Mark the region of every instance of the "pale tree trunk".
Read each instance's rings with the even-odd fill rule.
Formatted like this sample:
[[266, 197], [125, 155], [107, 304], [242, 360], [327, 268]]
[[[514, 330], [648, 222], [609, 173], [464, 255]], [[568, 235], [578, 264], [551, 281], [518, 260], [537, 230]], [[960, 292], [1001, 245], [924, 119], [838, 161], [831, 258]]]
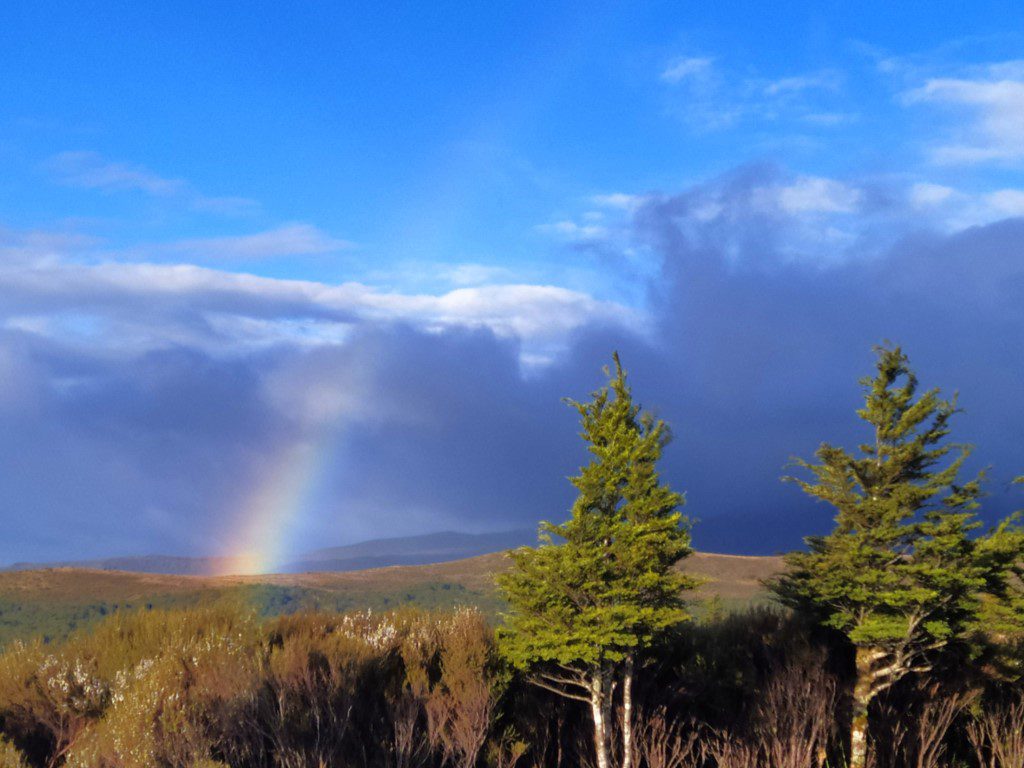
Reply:
[[609, 757], [608, 721], [606, 717], [608, 704], [607, 685], [607, 672], [602, 668], [595, 671], [592, 676], [590, 687], [592, 715], [593, 719], [595, 748], [597, 763], [597, 768], [610, 768]]
[[622, 693], [623, 698], [622, 713], [622, 723], [623, 745], [622, 768], [633, 768], [633, 735], [632, 731], [633, 721], [633, 711], [632, 690], [634, 674], [634, 660], [631, 654], [626, 657], [623, 670]]
[[868, 711], [873, 695], [872, 691], [874, 680], [872, 664], [878, 653], [869, 648], [857, 647], [856, 652], [856, 677], [853, 693], [850, 744], [850, 755], [849, 768], [865, 768], [867, 760], [868, 734]]

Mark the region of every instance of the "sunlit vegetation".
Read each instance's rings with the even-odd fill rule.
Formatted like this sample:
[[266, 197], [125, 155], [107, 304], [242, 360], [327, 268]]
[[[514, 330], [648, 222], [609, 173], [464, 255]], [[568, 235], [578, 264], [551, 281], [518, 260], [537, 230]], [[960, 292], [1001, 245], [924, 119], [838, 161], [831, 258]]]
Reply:
[[[238, 609], [207, 608], [117, 614], [61, 643], [14, 643], [0, 657], [0, 765], [141, 768], [155, 766], [231, 766], [235, 768], [346, 766], [424, 767], [541, 766], [573, 768], [592, 760], [593, 734], [587, 708], [571, 706], [507, 666], [487, 619], [473, 609], [433, 613], [412, 608], [390, 613], [307, 613], [265, 620]], [[842, 724], [848, 716], [843, 694], [852, 683], [850, 650], [840, 637], [778, 610], [760, 608], [681, 625], [637, 656], [633, 736], [636, 764], [650, 768], [798, 768], [844, 764], [846, 744]], [[873, 705], [873, 764], [879, 768], [965, 766], [996, 768], [1019, 766], [1024, 758], [1024, 703], [1020, 647], [987, 645], [974, 662], [951, 652], [939, 658], [932, 678], [904, 678]], [[610, 744], [621, 744], [621, 730], [615, 727]]]
[[[439, 614], [413, 610], [383, 615], [310, 613], [261, 623], [254, 615], [223, 608], [120, 614], [58, 646], [15, 643], [0, 658], [0, 721], [11, 756], [16, 748], [32, 765], [103, 766], [286, 766], [420, 764], [425, 755], [472, 766], [487, 743], [501, 691], [492, 634], [480, 612], [467, 610]], [[513, 743], [493, 747], [518, 749]]]
[[[142, 610], [184, 608], [220, 603], [241, 606], [265, 618], [305, 611], [386, 611], [404, 607], [447, 609], [470, 604], [495, 621], [506, 606], [494, 585], [494, 576], [509, 566], [507, 558], [500, 553], [429, 566], [404, 566], [353, 573], [325, 573], [245, 577], [244, 585], [236, 578], [199, 578], [70, 569], [0, 573], [0, 649], [17, 639], [55, 642], [95, 625], [115, 612]], [[695, 615], [741, 609], [769, 600], [760, 581], [774, 574], [783, 565], [780, 557], [744, 557], [698, 553], [683, 561], [681, 566], [705, 581], [694, 597], [691, 608]]]
[[[477, 590], [456, 581], [393, 584], [386, 576], [373, 583], [329, 588], [254, 583], [240, 586], [226, 586], [214, 580], [204, 587], [165, 591], [164, 587], [151, 585], [146, 577], [133, 574], [111, 574], [86, 571], [53, 571], [27, 574], [41, 577], [49, 584], [67, 579], [75, 582], [73, 591], [55, 597], [46, 590], [8, 590], [6, 597], [0, 591], [0, 649], [15, 640], [40, 640], [45, 643], [64, 640], [77, 631], [90, 628], [114, 613], [168, 609], [180, 609], [221, 604], [246, 607], [262, 618], [312, 611], [344, 612], [365, 609], [384, 611], [406, 606], [428, 609], [438, 609], [471, 604], [491, 617], [496, 616], [502, 603], [493, 589]], [[0, 575], [0, 589], [4, 588], [4, 578], [14, 583], [25, 577], [25, 572]], [[116, 594], [123, 586], [133, 589], [133, 595], [123, 597]], [[108, 584], [111, 579], [118, 583], [118, 589], [110, 591]], [[95, 599], [114, 591], [110, 599]]]

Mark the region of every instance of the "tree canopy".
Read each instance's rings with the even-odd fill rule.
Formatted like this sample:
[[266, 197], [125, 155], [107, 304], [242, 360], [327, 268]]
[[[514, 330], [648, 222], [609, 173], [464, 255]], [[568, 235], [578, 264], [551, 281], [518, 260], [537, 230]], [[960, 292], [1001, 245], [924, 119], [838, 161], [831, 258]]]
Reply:
[[578, 412], [591, 460], [571, 481], [579, 492], [568, 521], [560, 524], [541, 523], [539, 547], [523, 547], [512, 554], [513, 568], [498, 581], [510, 607], [502, 637], [506, 655], [515, 666], [530, 671], [536, 683], [566, 696], [591, 703], [597, 729], [599, 765], [607, 764], [601, 753], [607, 738], [599, 721], [610, 706], [616, 675], [623, 675], [622, 688], [627, 697], [632, 674], [633, 654], [664, 630], [687, 619], [682, 592], [696, 585], [694, 580], [672, 567], [690, 552], [689, 524], [680, 511], [685, 499], [660, 480], [656, 465], [671, 435], [666, 424], [636, 405], [617, 354], [613, 371], [605, 369], [610, 381], [586, 402], [567, 401]]
[[1013, 517], [985, 535], [977, 535], [981, 524], [977, 517], [984, 473], [960, 479], [972, 447], [949, 441], [950, 421], [957, 412], [956, 398], [944, 399], [937, 388], [922, 391], [900, 347], [879, 348], [875, 376], [864, 379], [865, 399], [857, 414], [870, 429], [871, 439], [854, 452], [824, 442], [817, 451], [816, 462], [796, 461], [809, 475], [795, 481], [807, 494], [834, 507], [836, 527], [829, 535], [807, 538], [808, 550], [787, 555], [788, 571], [769, 585], [783, 603], [816, 617], [822, 624], [843, 633], [858, 650], [852, 766], [862, 764], [856, 723], [858, 711], [865, 729], [867, 706], [875, 696], [909, 674], [929, 669], [933, 652], [969, 636], [986, 618], [997, 614], [1004, 623], [1020, 618], [1013, 574], [1020, 561], [1024, 540]]

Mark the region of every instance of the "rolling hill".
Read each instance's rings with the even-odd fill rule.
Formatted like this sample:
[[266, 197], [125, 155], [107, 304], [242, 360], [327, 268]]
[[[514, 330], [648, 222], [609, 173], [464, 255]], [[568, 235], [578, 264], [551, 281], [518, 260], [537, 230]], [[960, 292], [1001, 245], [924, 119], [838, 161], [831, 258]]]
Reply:
[[[0, 572], [0, 646], [17, 638], [42, 637], [45, 641], [58, 640], [77, 629], [87, 627], [114, 611], [184, 607], [208, 602], [235, 601], [267, 616], [304, 610], [386, 610], [406, 605], [439, 608], [472, 604], [495, 618], [503, 606], [493, 584], [494, 575], [509, 565], [504, 551], [427, 565], [403, 565], [344, 572], [328, 571], [221, 577], [141, 573], [83, 568], [57, 568]], [[694, 598], [700, 602], [716, 596], [725, 607], [739, 607], [766, 599], [760, 581], [782, 569], [782, 558], [696, 553], [685, 561], [682, 569], [707, 579]]]
[[[298, 573], [310, 571], [350, 571], [399, 565], [421, 565], [461, 559], [501, 551], [536, 542], [536, 532], [530, 528], [493, 533], [473, 534], [447, 531], [415, 536], [375, 539], [348, 545], [315, 550], [298, 556], [295, 560], [281, 566], [282, 573]], [[17, 562], [2, 570], [20, 571], [53, 568], [69, 568], [142, 573], [184, 575], [207, 575], [229, 573], [234, 569], [242, 570], [244, 558], [214, 557], [191, 557], [159, 555], [113, 557], [87, 560], [48, 562]]]

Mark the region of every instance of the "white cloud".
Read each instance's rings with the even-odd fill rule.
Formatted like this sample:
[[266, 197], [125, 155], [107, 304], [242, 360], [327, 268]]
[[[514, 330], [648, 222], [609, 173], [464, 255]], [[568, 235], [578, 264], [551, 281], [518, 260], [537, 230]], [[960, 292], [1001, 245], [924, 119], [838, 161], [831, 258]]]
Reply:
[[853, 117], [837, 109], [848, 105], [835, 103], [843, 82], [842, 72], [829, 69], [777, 78], [765, 77], [748, 70], [736, 70], [707, 57], [679, 58], [661, 73], [661, 80], [672, 86], [670, 111], [676, 114], [695, 131], [703, 133], [731, 128], [742, 122], [757, 121], [763, 129], [765, 123], [790, 119], [821, 127], [830, 127], [849, 120]]
[[569, 241], [587, 241], [600, 240], [609, 236], [610, 232], [604, 225], [594, 223], [580, 224], [567, 219], [549, 224], [539, 225], [536, 230], [544, 233], [553, 235]]
[[923, 182], [915, 183], [911, 188], [909, 194], [910, 201], [913, 206], [919, 208], [925, 208], [934, 206], [949, 201], [957, 192], [951, 187], [932, 183]]
[[350, 242], [332, 237], [318, 228], [309, 224], [296, 222], [282, 225], [274, 229], [247, 235], [182, 240], [165, 246], [166, 250], [208, 257], [236, 259], [255, 259], [331, 253], [353, 247]]
[[1024, 190], [1007, 188], [986, 192], [970, 193], [947, 186], [932, 183], [922, 182], [911, 186], [908, 192], [908, 201], [917, 210], [928, 217], [933, 225], [945, 232], [953, 232], [1010, 218], [1024, 216]]
[[469, 263], [451, 265], [438, 265], [437, 269], [439, 276], [456, 286], [471, 286], [497, 282], [509, 282], [514, 274], [510, 269], [499, 266]]
[[935, 162], [946, 164], [967, 164], [994, 161], [1024, 161], [1024, 80], [1006, 79], [972, 79], [939, 78], [928, 80], [923, 86], [905, 94], [905, 103], [933, 103], [965, 111], [972, 117], [965, 131], [957, 131], [952, 140], [932, 148], [931, 155]]
[[616, 193], [593, 195], [590, 199], [593, 204], [600, 207], [628, 211], [633, 211], [643, 203], [646, 198], [642, 195], [629, 194], [628, 193]]
[[788, 214], [829, 213], [851, 213], [856, 211], [861, 198], [861, 191], [834, 179], [812, 176], [799, 176], [788, 184], [761, 188], [755, 192], [755, 200], [765, 206], [773, 206]]
[[175, 198], [186, 202], [193, 210], [232, 216], [254, 213], [259, 207], [259, 202], [248, 198], [235, 196], [212, 197], [200, 193], [190, 184], [182, 179], [164, 177], [142, 166], [110, 160], [93, 151], [65, 151], [50, 157], [42, 166], [62, 185], [105, 192], [136, 191], [158, 198]]
[[598, 301], [583, 293], [555, 286], [515, 284], [458, 289], [439, 296], [407, 296], [371, 293], [364, 296], [366, 305], [372, 306], [382, 319], [413, 320], [424, 327], [436, 330], [459, 326], [490, 329], [498, 335], [532, 341], [556, 342], [593, 319], [629, 326], [639, 319], [635, 313], [615, 303]]
[[598, 300], [585, 293], [551, 285], [507, 284], [465, 287], [439, 294], [387, 292], [362, 283], [329, 284], [310, 281], [276, 279], [185, 264], [111, 263], [88, 265], [53, 258], [28, 264], [0, 262], [0, 292], [6, 299], [0, 314], [0, 326], [51, 337], [58, 342], [104, 348], [109, 355], [130, 354], [149, 348], [190, 346], [221, 354], [238, 354], [255, 347], [286, 343], [309, 345], [342, 343], [353, 325], [405, 323], [432, 333], [458, 328], [490, 330], [498, 336], [520, 340], [524, 354], [539, 359], [566, 344], [571, 333], [590, 322], [640, 328], [643, 324], [640, 314], [618, 303]]
[[675, 59], [667, 68], [663, 70], [660, 77], [664, 81], [670, 83], [677, 83], [688, 78], [705, 74], [710, 70], [713, 60], [705, 57], [690, 57]]
[[840, 83], [839, 73], [829, 70], [806, 75], [781, 78], [768, 83], [764, 88], [764, 94], [771, 96], [776, 96], [800, 92], [814, 89], [832, 91], [838, 90]]
[[1001, 189], [986, 195], [984, 199], [993, 212], [1009, 217], [1015, 217], [1024, 216], [1024, 190], [1014, 189]]
[[5, 229], [0, 225], [0, 255], [8, 262], [28, 260], [37, 261], [87, 249], [98, 245], [101, 241], [95, 237], [71, 231], [54, 231], [34, 230], [22, 231]]
[[180, 179], [164, 178], [143, 167], [107, 160], [97, 153], [89, 151], [66, 151], [53, 156], [44, 165], [55, 177], [58, 182], [65, 185], [107, 191], [138, 190], [150, 195], [164, 197], [180, 194], [186, 190], [187, 183]]

